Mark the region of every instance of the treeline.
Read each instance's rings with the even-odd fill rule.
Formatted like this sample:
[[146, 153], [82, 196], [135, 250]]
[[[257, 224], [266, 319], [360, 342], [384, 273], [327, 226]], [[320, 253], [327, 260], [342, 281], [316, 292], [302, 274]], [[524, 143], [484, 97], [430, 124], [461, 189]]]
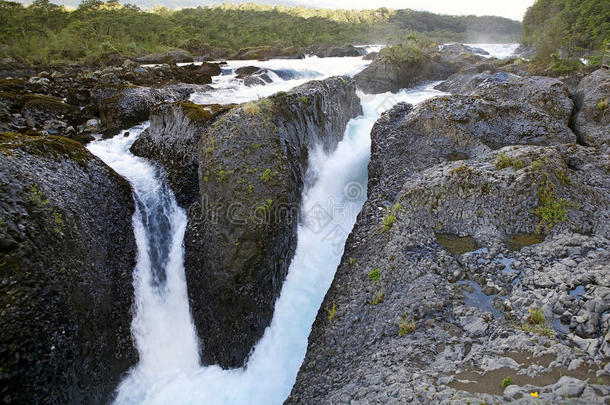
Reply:
[[29, 6], [14, 2], [0, 0], [0, 57], [12, 57], [26, 62], [40, 64], [73, 61], [96, 61], [108, 54], [117, 53], [132, 56], [201, 44], [237, 50], [246, 47], [267, 45], [276, 46], [306, 46], [314, 44], [342, 45], [348, 43], [396, 43], [415, 31], [434, 41], [464, 41], [516, 42], [521, 34], [521, 23], [498, 17], [446, 16], [408, 10], [334, 10], [279, 6], [275, 7], [249, 4], [191, 8], [176, 10], [160, 7], [146, 12], [133, 5], [124, 5], [116, 1], [84, 0], [74, 11], [52, 3], [47, 0], [37, 0]]
[[536, 46], [538, 59], [551, 59], [557, 56], [558, 50], [564, 57], [577, 56], [586, 51], [600, 51], [610, 39], [610, 1], [606, 0], [537, 0], [534, 5], [527, 10], [523, 22], [523, 33], [522, 44], [530, 46]]

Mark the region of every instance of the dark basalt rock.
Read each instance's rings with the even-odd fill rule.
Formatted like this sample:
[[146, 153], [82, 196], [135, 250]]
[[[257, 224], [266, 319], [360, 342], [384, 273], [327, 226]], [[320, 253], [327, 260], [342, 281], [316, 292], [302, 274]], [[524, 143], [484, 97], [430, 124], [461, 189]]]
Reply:
[[590, 75], [584, 78], [577, 87], [574, 99], [575, 101], [575, 108], [572, 127], [578, 136], [580, 141], [591, 146], [602, 146], [606, 147], [610, 146], [610, 74], [608, 70], [600, 69]]
[[364, 48], [356, 47], [352, 45], [337, 46], [321, 45], [315, 45], [307, 48], [306, 53], [322, 58], [327, 57], [353, 57], [362, 56], [366, 55], [366, 51]]
[[[566, 389], [566, 379], [582, 388], [572, 394], [584, 403], [601, 403], [609, 397], [606, 392], [593, 390], [593, 376], [603, 368], [610, 349], [604, 312], [610, 308], [609, 292], [604, 281], [609, 277], [610, 194], [609, 155], [600, 148], [590, 148], [572, 144], [576, 138], [566, 128], [562, 88], [554, 84], [530, 91], [532, 82], [525, 80], [523, 86], [505, 89], [484, 88], [480, 95], [439, 97], [413, 107], [401, 103], [378, 119], [372, 131], [367, 200], [346, 243], [344, 255], [318, 313], [309, 338], [308, 351], [286, 404], [411, 402], [426, 403], [476, 402], [507, 403], [530, 397], [532, 386], [546, 402], [559, 402]], [[534, 244], [515, 252], [507, 243], [513, 235], [543, 233]], [[537, 370], [511, 389], [489, 389], [507, 375], [523, 375], [527, 368]], [[468, 248], [447, 251], [439, 241], [445, 235], [470, 242]], [[569, 297], [569, 290], [581, 284], [588, 293], [586, 302]], [[539, 307], [545, 324], [531, 326], [530, 311]], [[582, 373], [567, 369], [572, 362], [592, 364]], [[543, 353], [556, 361], [552, 367], [537, 358]], [[462, 384], [463, 379], [487, 382], [483, 384]], [[378, 281], [371, 280], [369, 273], [377, 268]], [[557, 214], [550, 228], [547, 220]], [[480, 247], [486, 250], [463, 253]], [[391, 213], [393, 221], [382, 220]], [[558, 95], [541, 103], [550, 94]]]
[[383, 50], [379, 56], [361, 72], [355, 76], [358, 87], [366, 93], [372, 93], [395, 92], [403, 88], [413, 86], [420, 82], [434, 80], [442, 80], [457, 72], [461, 69], [474, 63], [481, 61], [485, 58], [474, 54], [470, 51], [457, 52], [452, 48], [445, 48], [439, 51], [434, 48], [423, 49], [420, 57], [407, 60], [395, 60], [390, 56], [388, 56], [389, 50]]
[[139, 136], [130, 149], [133, 154], [154, 160], [165, 168], [168, 181], [180, 206], [187, 207], [199, 199], [198, 169], [199, 159], [197, 155], [197, 145], [205, 130], [221, 115], [234, 106], [232, 105], [198, 105], [188, 101], [180, 101], [171, 103], [162, 103], [152, 109], [150, 119], [150, 126]]
[[135, 263], [136, 249], [131, 220], [134, 204], [129, 184], [79, 144], [63, 137], [44, 137], [2, 133], [0, 139], [0, 301], [2, 312], [0, 319], [0, 359], [2, 366], [0, 377], [0, 397], [3, 403], [76, 403], [105, 404], [111, 401], [113, 392], [123, 374], [138, 360], [130, 332], [133, 293], [132, 273]]

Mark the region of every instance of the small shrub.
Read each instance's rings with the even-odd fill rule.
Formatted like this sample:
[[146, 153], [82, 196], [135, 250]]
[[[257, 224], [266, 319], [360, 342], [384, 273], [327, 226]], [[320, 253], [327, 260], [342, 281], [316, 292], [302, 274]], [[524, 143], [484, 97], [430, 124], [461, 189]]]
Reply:
[[396, 215], [395, 217], [396, 212], [400, 210], [403, 206], [399, 203], [395, 203], [390, 209], [389, 206], [386, 210], [386, 214], [382, 221], [380, 232], [383, 233], [388, 232], [392, 228], [394, 223], [396, 220]]
[[539, 171], [542, 169], [544, 162], [540, 160], [534, 160], [536, 161], [532, 161], [531, 166], [535, 171]]
[[378, 282], [380, 279], [380, 268], [375, 268], [377, 269], [371, 270], [368, 274], [368, 279], [371, 281]]
[[309, 103], [309, 100], [307, 96], [303, 95], [300, 99], [302, 103], [306, 103], [305, 104]]
[[545, 323], [546, 321], [543, 311], [539, 308], [528, 309], [529, 315], [526, 321], [530, 324], [535, 325], [541, 325]]
[[507, 377], [506, 377], [502, 380], [501, 384], [500, 384], [503, 389], [510, 385], [513, 385], [513, 382], [511, 377], [509, 376]]
[[399, 330], [398, 334], [400, 338], [408, 334], [412, 334], [415, 330], [415, 322], [413, 321], [408, 321], [406, 317], [404, 316], [403, 316], [400, 323], [399, 324]]
[[512, 162], [512, 166], [516, 169], [514, 170], [519, 170], [526, 166], [525, 165], [523, 161], [519, 159], [513, 159]]
[[212, 154], [214, 150], [214, 148], [213, 147], [209, 147], [205, 149], [205, 154], [208, 155]]
[[377, 305], [383, 302], [385, 293], [383, 290], [380, 290], [376, 292], [373, 299], [371, 303], [373, 305]]

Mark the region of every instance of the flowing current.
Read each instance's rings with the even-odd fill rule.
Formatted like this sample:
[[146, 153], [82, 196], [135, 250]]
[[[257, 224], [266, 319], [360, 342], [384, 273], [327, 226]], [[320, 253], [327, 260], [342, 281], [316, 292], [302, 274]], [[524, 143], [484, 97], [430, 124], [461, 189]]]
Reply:
[[[183, 261], [184, 253], [183, 240], [187, 219], [184, 210], [178, 206], [162, 170], [148, 160], [131, 155], [129, 148], [148, 124], [141, 124], [110, 139], [90, 143], [89, 149], [131, 183], [136, 203], [133, 224], [138, 250], [137, 264], [134, 273], [135, 309], [132, 330], [140, 361], [128, 374], [117, 389], [116, 404], [281, 404], [289, 394], [306, 351], [308, 335], [323, 298], [331, 283], [342, 255], [345, 242], [366, 199], [367, 167], [370, 156], [370, 133], [373, 125], [381, 113], [401, 101], [416, 103], [443, 93], [433, 90], [434, 83], [416, 88], [372, 96], [359, 93], [364, 114], [349, 121], [343, 139], [334, 151], [328, 154], [319, 149], [310, 154], [309, 177], [317, 180], [305, 186], [303, 194], [297, 248], [279, 298], [276, 302], [272, 322], [254, 349], [245, 368], [224, 370], [217, 366], [200, 366], [198, 352], [199, 344], [189, 309]], [[339, 74], [355, 74], [369, 63], [359, 58], [310, 58], [305, 60], [276, 60], [264, 62], [266, 67], [293, 72], [284, 79], [278, 76], [270, 85], [247, 88], [234, 83], [230, 69], [245, 65], [241, 62], [229, 62], [227, 74], [215, 80], [216, 91], [209, 94], [196, 94], [191, 98], [197, 102], [243, 102], [291, 88], [308, 80]], [[261, 62], [247, 61], [261, 67]]]

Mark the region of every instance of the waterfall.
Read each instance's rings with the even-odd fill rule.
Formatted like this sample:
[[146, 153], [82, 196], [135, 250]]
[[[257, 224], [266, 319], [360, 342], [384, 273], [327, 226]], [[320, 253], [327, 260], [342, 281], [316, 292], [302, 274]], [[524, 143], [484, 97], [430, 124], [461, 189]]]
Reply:
[[111, 139], [91, 143], [89, 149], [128, 180], [132, 184], [136, 206], [133, 223], [138, 249], [137, 265], [134, 273], [135, 311], [132, 329], [140, 359], [117, 389], [116, 404], [281, 404], [289, 394], [305, 354], [312, 324], [342, 256], [344, 245], [366, 198], [367, 166], [370, 156], [370, 134], [372, 126], [381, 113], [400, 101], [415, 103], [440, 94], [430, 85], [393, 94], [360, 95], [365, 114], [349, 121], [344, 138], [333, 152], [326, 154], [321, 148], [311, 151], [308, 178], [316, 179], [305, 187], [301, 211], [303, 222], [298, 228], [297, 248], [279, 298], [276, 303], [272, 322], [254, 349], [245, 368], [224, 370], [217, 366], [200, 367], [197, 337], [189, 310], [183, 263], [183, 239], [186, 223], [185, 211], [177, 205], [160, 169], [145, 159], [133, 156], [128, 149], [147, 124], [130, 129], [127, 137], [122, 133]]

